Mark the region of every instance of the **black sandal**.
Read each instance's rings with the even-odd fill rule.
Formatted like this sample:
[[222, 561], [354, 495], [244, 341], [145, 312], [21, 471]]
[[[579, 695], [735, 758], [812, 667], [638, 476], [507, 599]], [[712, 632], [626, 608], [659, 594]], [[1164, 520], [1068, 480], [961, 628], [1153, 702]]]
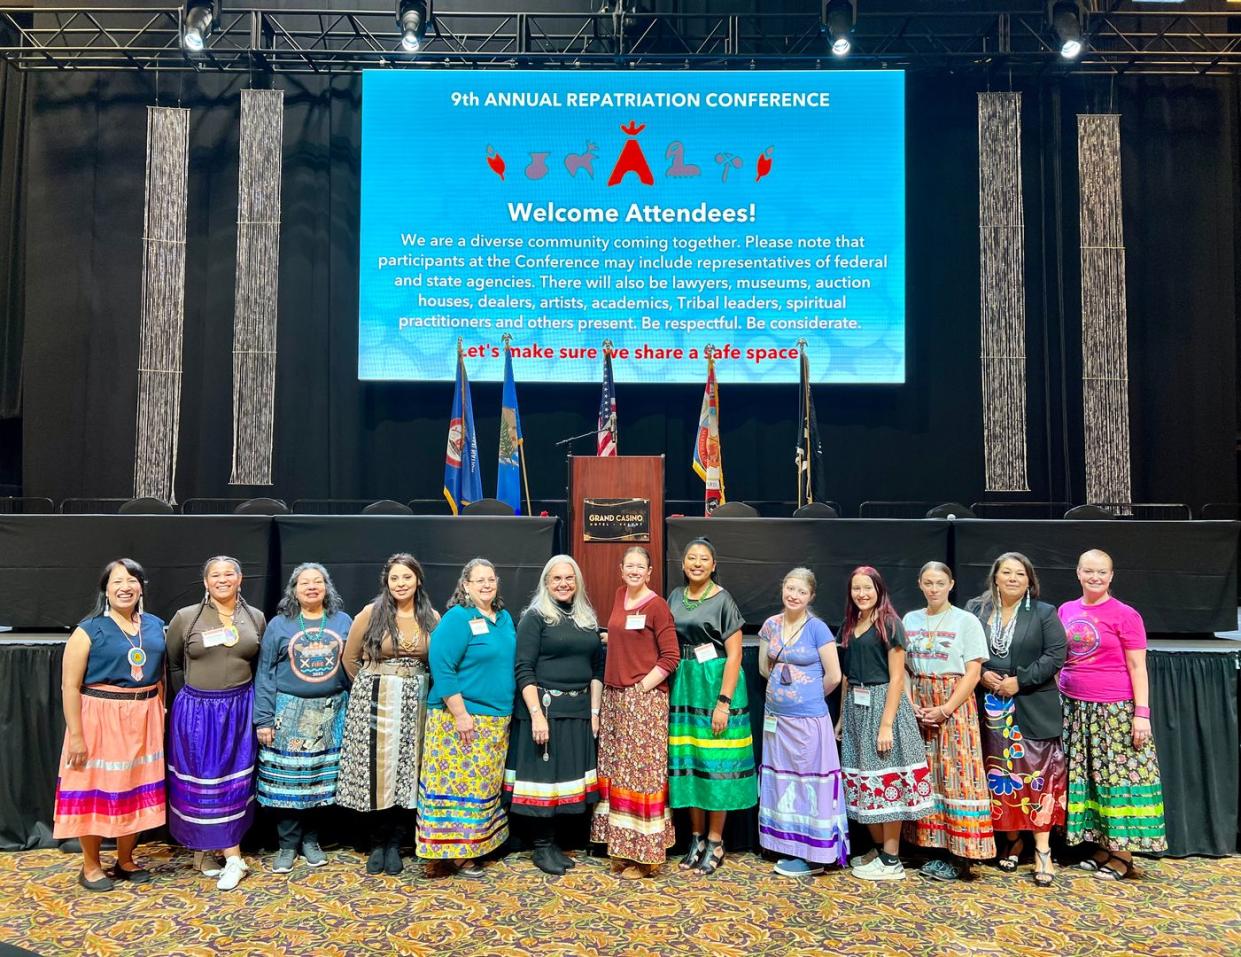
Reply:
[[1033, 883], [1040, 888], [1050, 888], [1055, 881], [1056, 876], [1054, 872], [1039, 870], [1038, 866], [1040, 862], [1045, 866], [1050, 867], [1052, 862], [1050, 849], [1046, 852], [1036, 849], [1036, 868], [1032, 876]]
[[705, 850], [706, 842], [701, 834], [691, 834], [689, 847], [679, 863], [679, 869], [688, 871], [696, 869], [700, 863]]
[[[1115, 855], [1110, 855], [1106, 863], [1100, 866], [1094, 875], [1098, 880], [1119, 881], [1130, 876], [1134, 869], [1132, 861], [1128, 861]], [[1123, 871], [1115, 869], [1117, 864], [1123, 867]]]
[[997, 866], [1002, 872], [1013, 873], [1018, 869], [1020, 856], [1024, 849], [1024, 837], [1019, 837], [1008, 845], [1005, 853], [997, 858]]
[[[703, 876], [710, 876], [723, 865], [725, 858], [722, 841], [714, 841], [707, 839], [704, 853], [698, 865], [694, 871]], [[719, 851], [718, 857], [715, 852]]]

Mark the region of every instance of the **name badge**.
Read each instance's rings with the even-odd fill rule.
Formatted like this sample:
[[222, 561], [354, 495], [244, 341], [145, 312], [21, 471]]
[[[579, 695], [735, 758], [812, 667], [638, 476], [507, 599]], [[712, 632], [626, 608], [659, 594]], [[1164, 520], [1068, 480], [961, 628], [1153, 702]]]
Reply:
[[626, 618], [626, 624], [625, 626], [627, 630], [641, 630], [645, 628], [646, 620], [645, 614], [629, 614]]
[[202, 641], [204, 648], [209, 648], [219, 646], [231, 647], [237, 644], [239, 636], [234, 628], [221, 627], [223, 628], [213, 629], [203, 632]]
[[695, 646], [694, 653], [696, 660], [701, 663], [709, 662], [719, 657], [718, 648], [713, 644], [709, 642]]
[[764, 718], [763, 729], [764, 733], [775, 733], [777, 729], [777, 725], [778, 719], [776, 715], [772, 714], [765, 714]]
[[483, 618], [471, 618], [469, 625], [472, 635], [477, 636], [483, 636], [487, 635], [489, 630], [487, 621]]
[[856, 687], [852, 689], [853, 702], [856, 706], [870, 708], [871, 693], [869, 688], [858, 688]]

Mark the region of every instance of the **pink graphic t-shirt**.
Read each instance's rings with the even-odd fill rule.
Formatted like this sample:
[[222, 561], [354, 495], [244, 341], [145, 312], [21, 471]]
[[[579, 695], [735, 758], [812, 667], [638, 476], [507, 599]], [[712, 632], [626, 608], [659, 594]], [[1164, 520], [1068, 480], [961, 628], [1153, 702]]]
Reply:
[[1058, 613], [1067, 635], [1067, 656], [1059, 677], [1059, 688], [1065, 696], [1079, 700], [1107, 703], [1133, 699], [1132, 683], [1125, 661], [1125, 650], [1146, 648], [1146, 635], [1142, 618], [1136, 610], [1111, 596], [1099, 604], [1087, 605], [1080, 599], [1061, 604]]

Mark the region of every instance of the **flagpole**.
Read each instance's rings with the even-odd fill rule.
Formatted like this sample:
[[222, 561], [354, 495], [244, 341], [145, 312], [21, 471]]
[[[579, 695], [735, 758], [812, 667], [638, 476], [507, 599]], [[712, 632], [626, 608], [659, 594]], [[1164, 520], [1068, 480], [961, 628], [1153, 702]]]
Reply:
[[[524, 454], [524, 438], [519, 438], [517, 443], [519, 454], [519, 461], [523, 487], [525, 491], [527, 515], [532, 515], [532, 507], [528, 485], [528, 478], [526, 464]], [[511, 342], [513, 338], [512, 334], [506, 332], [502, 337], [502, 341], [506, 352], [511, 354]]]
[[[807, 341], [804, 337], [797, 341], [802, 361], [801, 366], [806, 370], [805, 381], [801, 386], [803, 413], [802, 422], [798, 424], [802, 434], [799, 440], [799, 449], [802, 448], [802, 441], [805, 441], [804, 456], [806, 478], [804, 488], [805, 504], [813, 501], [813, 486], [811, 474], [812, 467], [809, 428], [810, 388], [808, 358], [806, 351]], [[803, 503], [803, 489], [800, 472], [798, 494], [799, 508]]]

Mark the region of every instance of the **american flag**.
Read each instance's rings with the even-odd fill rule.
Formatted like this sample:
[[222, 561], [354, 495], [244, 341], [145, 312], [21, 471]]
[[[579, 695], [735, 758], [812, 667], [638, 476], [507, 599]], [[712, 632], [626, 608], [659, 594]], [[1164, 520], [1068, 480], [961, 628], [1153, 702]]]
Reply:
[[617, 405], [612, 370], [610, 350], [605, 347], [602, 385], [597, 428], [597, 456], [618, 456], [617, 441]]

